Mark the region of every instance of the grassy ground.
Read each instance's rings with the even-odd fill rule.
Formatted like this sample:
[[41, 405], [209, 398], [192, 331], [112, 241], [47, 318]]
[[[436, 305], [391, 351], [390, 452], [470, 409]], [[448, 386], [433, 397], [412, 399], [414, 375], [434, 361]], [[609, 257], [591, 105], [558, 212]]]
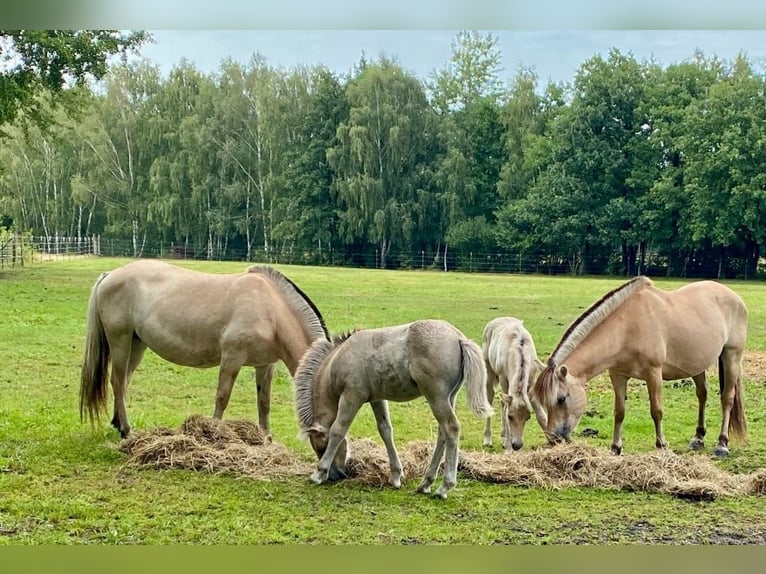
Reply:
[[[292, 543], [405, 544], [766, 543], [766, 499], [755, 496], [694, 503], [656, 494], [587, 489], [553, 491], [480, 483], [459, 475], [457, 487], [445, 502], [414, 494], [417, 479], [406, 483], [399, 491], [340, 483], [317, 487], [305, 479], [264, 481], [181, 471], [158, 471], [129, 467], [116, 447], [120, 436], [105, 423], [93, 429], [79, 421], [78, 392], [87, 299], [97, 275], [125, 261], [105, 258], [40, 263], [0, 274], [0, 544], [165, 543], [230, 544]], [[571, 320], [622, 279], [463, 274], [277, 266], [313, 298], [332, 332], [396, 324], [427, 317], [447, 319], [478, 343], [485, 322], [502, 314], [523, 318], [544, 361]], [[134, 429], [179, 425], [190, 413], [212, 415], [216, 372], [171, 365], [148, 352], [131, 385], [128, 409]], [[750, 435], [748, 444], [733, 443], [730, 459], [716, 463], [733, 472], [749, 472], [766, 465], [762, 356], [766, 356], [766, 291], [761, 283], [731, 282], [750, 307], [750, 324], [746, 365], [746, 403]], [[672, 448], [682, 454], [694, 430], [697, 410], [693, 384], [681, 380], [665, 386], [665, 433]], [[272, 405], [273, 438], [312, 461], [310, 447], [296, 438], [298, 429], [292, 405], [292, 381], [280, 363]], [[624, 437], [624, 453], [653, 450], [654, 439], [645, 386], [636, 380], [630, 383]], [[390, 404], [396, 442], [435, 438], [436, 423], [423, 400]], [[578, 427], [598, 430], [596, 438], [576, 438], [608, 448], [611, 439], [612, 396], [605, 376], [590, 382], [588, 414]], [[256, 419], [255, 393], [249, 370], [241, 373], [225, 417]], [[462, 426], [461, 449], [480, 450], [483, 423], [468, 412], [462, 392], [457, 407]], [[369, 409], [363, 409], [351, 427], [352, 438], [372, 437], [379, 441]], [[716, 395], [710, 393], [708, 450], [699, 456], [710, 456], [721, 416]], [[245, 264], [181, 262], [189, 267], [216, 272], [240, 272]], [[542, 434], [533, 419], [527, 427], [525, 448], [543, 444]], [[677, 288], [683, 281], [655, 279], [662, 288]], [[711, 371], [711, 388], [717, 388], [716, 372]]]

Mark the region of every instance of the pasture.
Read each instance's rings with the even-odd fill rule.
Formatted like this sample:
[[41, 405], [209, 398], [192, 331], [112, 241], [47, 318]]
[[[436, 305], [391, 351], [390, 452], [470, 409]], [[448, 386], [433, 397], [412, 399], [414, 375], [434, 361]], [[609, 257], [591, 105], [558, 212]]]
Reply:
[[[79, 383], [88, 296], [98, 274], [127, 262], [121, 259], [94, 258], [36, 264], [0, 274], [0, 544], [169, 544], [595, 544], [618, 543], [681, 544], [766, 543], [766, 497], [747, 495], [697, 502], [654, 493], [594, 488], [549, 489], [486, 483], [461, 474], [447, 501], [415, 494], [420, 476], [405, 481], [400, 490], [346, 481], [315, 486], [307, 476], [261, 480], [224, 474], [143, 468], [127, 464], [118, 432], [108, 425], [108, 416], [93, 428], [79, 421]], [[279, 269], [302, 288], [319, 308], [331, 333], [398, 324], [424, 318], [446, 319], [477, 343], [488, 320], [505, 314], [520, 317], [534, 338], [540, 358], [545, 361], [569, 323], [602, 294], [621, 284], [625, 278], [584, 278], [322, 268], [278, 265]], [[191, 414], [213, 415], [217, 370], [182, 367], [165, 362], [148, 350], [127, 392], [132, 429], [176, 428]], [[750, 315], [744, 367], [749, 443], [732, 440], [730, 457], [714, 463], [730, 473], [748, 473], [766, 467], [766, 374], [766, 286], [760, 283], [727, 282], [747, 303]], [[693, 382], [684, 380], [664, 384], [665, 434], [671, 450], [685, 455], [696, 424], [697, 406]], [[299, 440], [291, 376], [280, 363], [273, 386], [271, 425], [274, 440], [314, 465], [316, 459], [308, 443]], [[584, 444], [608, 449], [611, 441], [613, 397], [607, 376], [601, 375], [588, 384], [588, 408], [572, 438]], [[654, 431], [645, 384], [630, 380], [623, 433], [623, 454], [654, 450]], [[389, 404], [396, 446], [403, 450], [409, 441], [435, 440], [437, 423], [423, 400]], [[224, 419], [258, 420], [252, 369], [244, 368], [236, 381]], [[481, 452], [484, 423], [468, 410], [463, 388], [455, 405], [462, 428], [460, 450]], [[711, 369], [706, 450], [694, 455], [711, 458], [720, 417], [717, 371]], [[349, 429], [350, 440], [369, 438], [381, 444], [370, 407], [364, 406]], [[181, 261], [179, 265], [210, 272], [239, 272], [247, 264]], [[543, 433], [533, 417], [524, 431], [524, 452], [544, 444]], [[662, 289], [675, 289], [687, 281], [652, 278]], [[494, 451], [500, 453], [499, 417], [493, 418]]]

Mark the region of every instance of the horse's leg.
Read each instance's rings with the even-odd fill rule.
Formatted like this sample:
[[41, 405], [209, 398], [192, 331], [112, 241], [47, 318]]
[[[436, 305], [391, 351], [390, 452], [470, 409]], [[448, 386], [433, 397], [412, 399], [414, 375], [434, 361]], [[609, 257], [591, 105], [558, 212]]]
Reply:
[[625, 405], [628, 377], [610, 372], [609, 374], [614, 393], [614, 415], [613, 438], [611, 448], [611, 452], [616, 455], [620, 455], [622, 450], [622, 435], [623, 423], [625, 415]]
[[[485, 361], [487, 376], [486, 388], [488, 401], [491, 405], [493, 403], [495, 394], [495, 386], [497, 382], [497, 376], [491, 368], [489, 364]], [[485, 421], [485, 426], [483, 438], [483, 446], [488, 447], [492, 446], [491, 430], [492, 422], [492, 417], [487, 417]], [[502, 435], [502, 426], [501, 424], [501, 437]]]
[[430, 491], [430, 486], [434, 481], [443, 453], [445, 457], [444, 474], [442, 483], [435, 494], [438, 498], [446, 499], [449, 491], [456, 485], [460, 424], [454, 411], [454, 399], [456, 392], [453, 392], [452, 396], [446, 399], [439, 397], [431, 397], [429, 401], [432, 411], [439, 424], [439, 438], [423, 482], [417, 492], [426, 493]]
[[268, 434], [270, 434], [270, 405], [272, 384], [276, 363], [255, 368], [255, 375], [257, 395], [258, 415], [259, 426]]
[[223, 354], [219, 368], [217, 391], [215, 401], [215, 408], [213, 417], [217, 419], [222, 419], [224, 412], [228, 405], [233, 386], [243, 362], [235, 357]]
[[388, 402], [383, 399], [378, 401], [372, 401], [370, 404], [376, 419], [378, 431], [383, 441], [387, 451], [390, 463], [390, 484], [395, 488], [400, 488], [403, 468], [397, 451], [393, 441], [393, 431], [389, 415]]
[[[510, 450], [509, 438], [510, 432], [508, 426], [509, 425], [508, 418], [507, 407], [504, 400], [501, 399], [501, 445], [504, 451]], [[499, 376], [498, 377], [501, 393], [508, 394], [510, 385], [507, 375]]]
[[706, 434], [706, 425], [705, 416], [708, 388], [706, 376], [706, 372], [704, 371], [692, 377], [695, 384], [696, 395], [698, 400], [698, 419], [695, 436], [694, 438], [690, 440], [689, 447], [692, 450], [702, 450], [704, 447], [704, 438]]
[[347, 393], [343, 393], [339, 401], [337, 415], [329, 430], [328, 443], [326, 449], [318, 463], [317, 468], [309, 479], [316, 484], [320, 484], [327, 481], [329, 472], [339, 447], [342, 442], [346, 437], [348, 430], [358, 411], [364, 403], [355, 397], [351, 397]]
[[656, 439], [656, 448], [663, 449], [668, 447], [667, 443], [665, 439], [662, 424], [663, 413], [662, 404], [662, 387], [663, 383], [661, 369], [654, 369], [647, 377], [646, 382], [649, 396], [651, 416], [654, 422]]
[[427, 494], [431, 492], [431, 487], [436, 478], [441, 461], [445, 448], [445, 439], [441, 424], [439, 424], [436, 443], [432, 455], [430, 462], [425, 472], [423, 479], [417, 488], [417, 492], [420, 493]]
[[131, 334], [129, 344], [127, 336], [118, 344], [112, 346], [112, 363], [111, 382], [114, 398], [113, 418], [111, 422], [112, 426], [118, 430], [123, 438], [127, 437], [131, 430], [127, 414], [126, 403], [126, 395], [131, 376], [142, 359], [146, 346], [142, 341]]
[[714, 450], [714, 454], [719, 457], [727, 457], [729, 454], [728, 441], [729, 443], [729, 427], [737, 389], [740, 383], [741, 369], [742, 349], [723, 348], [721, 362], [719, 377], [724, 376], [724, 385], [721, 391], [721, 398], [722, 420], [718, 443]]

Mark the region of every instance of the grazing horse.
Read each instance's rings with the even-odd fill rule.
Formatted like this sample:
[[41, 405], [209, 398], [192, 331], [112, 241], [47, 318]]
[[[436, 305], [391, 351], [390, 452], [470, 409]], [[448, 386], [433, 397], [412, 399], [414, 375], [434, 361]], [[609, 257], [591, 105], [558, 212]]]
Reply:
[[491, 416], [493, 412], [486, 396], [486, 372], [480, 347], [447, 322], [439, 320], [422, 320], [402, 325], [356, 331], [331, 341], [317, 340], [305, 354], [295, 375], [296, 408], [302, 438], [308, 438], [319, 459], [317, 468], [310, 479], [317, 484], [344, 477], [348, 456], [347, 431], [363, 403], [369, 403], [375, 416], [378, 430], [388, 453], [390, 465], [390, 484], [397, 489], [401, 486], [402, 466], [393, 441], [393, 432], [389, 418], [388, 401], [406, 402], [424, 396], [438, 424], [438, 437], [429, 466], [417, 491], [429, 494], [444, 454], [445, 458], [444, 479], [435, 495], [444, 499], [456, 483], [460, 426], [454, 410], [455, 398], [461, 386], [465, 384], [469, 408], [477, 415], [483, 417]]
[[242, 366], [255, 366], [259, 424], [268, 434], [271, 387], [276, 362], [281, 359], [293, 376], [304, 352], [318, 339], [326, 340], [329, 336], [323, 319], [317, 308], [301, 289], [281, 273], [270, 267], [254, 266], [239, 274], [211, 274], [179, 267], [157, 260], [137, 260], [100, 276], [92, 289], [87, 312], [87, 326], [80, 392], [80, 420], [87, 416], [93, 422], [106, 409], [107, 377], [111, 361], [111, 384], [114, 396], [114, 409], [111, 423], [125, 438], [131, 430], [126, 410], [125, 396], [132, 375], [148, 348], [167, 361], [184, 366], [205, 368], [219, 366], [214, 418], [221, 419], [226, 408], [236, 378]]
[[622, 450], [622, 429], [628, 378], [637, 378], [646, 381], [658, 448], [667, 448], [662, 426], [662, 381], [691, 377], [695, 384], [699, 407], [696, 434], [688, 446], [695, 451], [703, 448], [706, 431], [705, 412], [707, 393], [706, 369], [718, 360], [722, 422], [715, 453], [720, 458], [728, 455], [729, 432], [744, 439], [746, 430], [741, 369], [748, 324], [748, 310], [741, 297], [726, 286], [714, 281], [693, 282], [673, 291], [659, 290], [648, 277], [638, 276], [604, 295], [569, 326], [532, 387], [531, 396], [541, 404], [547, 413], [547, 423], [544, 428], [549, 441], [567, 440], [584, 411], [586, 400], [584, 384], [601, 372], [608, 371], [614, 392], [614, 422], [612, 452], [619, 455]]
[[[533, 339], [521, 320], [514, 317], [499, 317], [487, 322], [482, 337], [482, 347], [488, 376], [487, 381], [488, 402], [492, 403], [495, 395], [495, 387], [499, 385], [501, 392], [501, 439], [505, 451], [518, 450], [523, 447], [523, 433], [531, 412], [535, 412], [537, 419], [544, 421], [545, 412], [536, 404], [532, 405], [529, 396], [529, 387], [533, 384], [538, 371], [542, 371], [544, 365], [538, 358]], [[491, 426], [492, 418], [486, 418], [483, 445], [492, 447]]]

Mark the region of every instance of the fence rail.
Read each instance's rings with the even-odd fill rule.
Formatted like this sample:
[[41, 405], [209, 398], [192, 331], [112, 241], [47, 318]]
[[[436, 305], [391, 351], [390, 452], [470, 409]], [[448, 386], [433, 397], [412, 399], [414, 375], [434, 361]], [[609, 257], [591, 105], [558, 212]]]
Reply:
[[97, 235], [88, 237], [34, 236], [0, 228], [0, 269], [28, 264], [35, 262], [96, 256], [256, 262], [271, 264], [287, 264], [367, 268], [453, 270], [469, 272], [562, 275], [588, 274], [633, 276], [640, 273], [657, 276], [759, 279], [766, 277], [766, 261], [762, 257], [756, 266], [740, 259], [730, 259], [723, 273], [720, 262], [696, 260], [692, 257], [673, 266], [667, 259], [654, 253], [648, 253], [643, 266], [624, 269], [616, 253], [612, 258], [581, 258], [576, 255], [549, 255], [497, 252], [489, 253], [457, 252], [453, 250], [421, 251], [391, 251], [383, 262], [378, 251], [352, 252], [316, 247], [302, 248], [295, 247], [267, 250], [254, 248], [249, 251], [229, 246], [199, 249], [180, 242], [163, 242], [137, 246], [133, 241], [102, 238]]

